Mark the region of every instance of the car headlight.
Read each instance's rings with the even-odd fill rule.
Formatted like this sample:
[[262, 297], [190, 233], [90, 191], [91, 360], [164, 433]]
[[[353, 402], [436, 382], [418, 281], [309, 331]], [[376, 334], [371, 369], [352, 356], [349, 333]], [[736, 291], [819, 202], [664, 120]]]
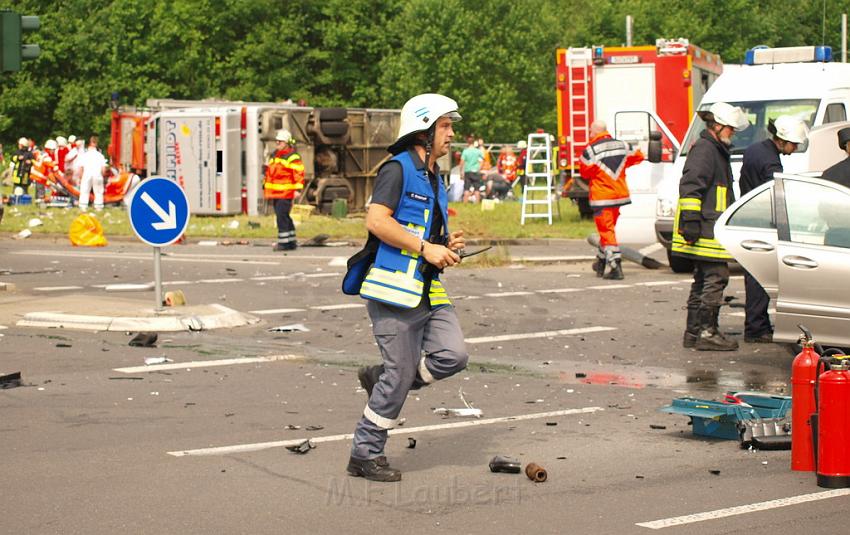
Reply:
[[656, 204], [656, 216], [661, 217], [672, 218], [675, 214], [675, 204], [672, 200], [659, 198]]

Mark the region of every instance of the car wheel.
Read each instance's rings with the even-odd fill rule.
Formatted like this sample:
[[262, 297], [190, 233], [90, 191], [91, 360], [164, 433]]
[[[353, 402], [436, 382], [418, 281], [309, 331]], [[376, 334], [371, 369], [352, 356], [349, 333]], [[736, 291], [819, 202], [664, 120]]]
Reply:
[[694, 269], [694, 265], [692, 260], [687, 258], [672, 255], [671, 251], [667, 249], [667, 257], [669, 265], [674, 273], [691, 273]]

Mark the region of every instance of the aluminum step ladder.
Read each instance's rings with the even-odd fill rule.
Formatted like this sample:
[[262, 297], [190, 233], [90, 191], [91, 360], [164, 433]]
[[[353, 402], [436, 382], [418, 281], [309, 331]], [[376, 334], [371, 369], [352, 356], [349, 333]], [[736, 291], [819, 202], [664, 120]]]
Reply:
[[[552, 225], [553, 211], [553, 203], [558, 207], [558, 214], [560, 218], [560, 208], [557, 204], [557, 196], [553, 193], [552, 158], [552, 148], [550, 135], [546, 133], [528, 134], [527, 143], [527, 152], [525, 172], [525, 179], [522, 196], [521, 224], [524, 225], [527, 218], [548, 218], [548, 224]], [[535, 207], [544, 205], [546, 207], [545, 211], [536, 212]]]

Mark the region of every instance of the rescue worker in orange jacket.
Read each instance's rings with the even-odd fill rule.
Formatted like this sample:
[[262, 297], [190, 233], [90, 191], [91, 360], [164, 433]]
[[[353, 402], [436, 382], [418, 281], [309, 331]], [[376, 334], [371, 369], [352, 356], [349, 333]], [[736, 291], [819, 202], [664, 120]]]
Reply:
[[277, 223], [278, 235], [277, 242], [274, 247], [274, 251], [294, 250], [297, 246], [294, 224], [290, 216], [293, 200], [297, 199], [304, 187], [304, 165], [300, 156], [294, 149], [294, 140], [288, 130], [283, 129], [276, 132], [276, 149], [268, 163], [264, 179], [264, 197], [273, 200]]
[[597, 119], [590, 125], [590, 140], [580, 159], [580, 175], [589, 182], [589, 203], [594, 213], [594, 217], [600, 238], [596, 259], [592, 265], [598, 277], [620, 280], [624, 278], [621, 263], [621, 255], [615, 232], [615, 227], [619, 216], [620, 206], [631, 203], [626, 178], [626, 169], [643, 161], [645, 157], [641, 151], [632, 149], [628, 143], [613, 138], [607, 131], [606, 122]]
[[52, 195], [52, 188], [54, 184], [58, 182], [58, 166], [54, 158], [57, 146], [55, 140], [48, 140], [45, 144], [45, 150], [34, 159], [30, 174], [32, 181], [36, 183], [36, 202], [40, 202], [47, 201]]

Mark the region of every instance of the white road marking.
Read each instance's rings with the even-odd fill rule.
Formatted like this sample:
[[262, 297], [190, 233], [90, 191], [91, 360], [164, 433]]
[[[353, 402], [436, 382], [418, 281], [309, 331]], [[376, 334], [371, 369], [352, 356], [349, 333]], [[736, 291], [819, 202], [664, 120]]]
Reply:
[[57, 291], [76, 290], [80, 290], [84, 288], [81, 286], [56, 286], [54, 287], [36, 287], [32, 289], [35, 291], [39, 291], [46, 292]]
[[222, 278], [218, 279], [204, 279], [196, 281], [199, 283], [215, 283], [213, 284], [232, 282], [243, 282], [245, 279], [237, 278]]
[[663, 246], [657, 242], [656, 243], [648, 245], [638, 250], [639, 253], [645, 256], [653, 253], [662, 249]]
[[[25, 250], [23, 251], [14, 251], [10, 254], [38, 256], [107, 259], [132, 260], [150, 261], [152, 255], [132, 253], [123, 254], [102, 252], [96, 253], [84, 253], [60, 251], [47, 251]], [[162, 256], [162, 262], [212, 263], [219, 264], [223, 263], [232, 264], [236, 263], [240, 264], [257, 265], [280, 265], [280, 262], [266, 261], [247, 260], [243, 257], [235, 257], [229, 258], [224, 256], [214, 259], [203, 257], [199, 255], [185, 255], [175, 256], [170, 254]]]
[[346, 267], [347, 265], [347, 259], [344, 257], [334, 257], [328, 262], [328, 266], [331, 267]]
[[[730, 316], [739, 317], [746, 317], [746, 313], [742, 311], [738, 311], [736, 312], [731, 312], [724, 315]], [[769, 308], [768, 311], [769, 314], [776, 314], [776, 309], [774, 308]]]
[[249, 312], [252, 314], [262, 315], [283, 314], [298, 312], [304, 312], [306, 309], [298, 308], [281, 308], [277, 309], [255, 310]]
[[513, 259], [513, 261], [518, 262], [574, 262], [592, 260], [596, 258], [595, 256], [530, 256], [528, 257], [521, 257]]
[[617, 289], [630, 288], [634, 285], [628, 284], [613, 284], [609, 285], [605, 285], [591, 286], [585, 288], [591, 290], [598, 290]]
[[344, 274], [340, 273], [329, 272], [327, 273], [312, 273], [304, 275], [305, 278], [315, 278], [336, 277], [340, 277]]
[[551, 331], [544, 331], [529, 333], [510, 334], [494, 336], [466, 338], [465, 342], [470, 344], [494, 342], [550, 337], [583, 334], [616, 330], [614, 327], [594, 326], [595, 327], [580, 328]]
[[185, 285], [195, 284], [197, 282], [195, 281], [187, 281], [183, 280], [185, 281], [163, 281], [162, 284], [164, 286]]
[[826, 491], [761, 502], [711, 511], [635, 524], [639, 526], [654, 529], [660, 529], [733, 516], [794, 505], [841, 496], [850, 495], [850, 489], [837, 489]]
[[271, 355], [273, 356], [242, 358], [227, 359], [208, 361], [197, 361], [170, 363], [158, 365], [151, 365], [132, 367], [118, 368], [112, 370], [114, 371], [127, 374], [144, 373], [166, 370], [175, 370], [233, 365], [281, 361], [301, 360], [305, 357], [297, 355]]
[[535, 292], [544, 294], [551, 293], [566, 293], [579, 292], [584, 290], [580, 288], [557, 288], [559, 289], [554, 289], [538, 290]]
[[[633, 285], [638, 286], [655, 286], [676, 285], [681, 283], [684, 281], [680, 281], [652, 281], [636, 283]], [[692, 281], [688, 280], [683, 282], [691, 283]]]
[[366, 304], [356, 303], [351, 303], [347, 304], [332, 305], [318, 306], [309, 307], [314, 310], [336, 310], [358, 308], [365, 308]]
[[[488, 425], [525, 420], [529, 420], [579, 414], [586, 414], [605, 410], [600, 407], [586, 407], [577, 409], [569, 409], [549, 412], [485, 419], [469, 420], [452, 423], [430, 425], [410, 428], [400, 428], [389, 430], [388, 435], [420, 433], [432, 431]], [[250, 452], [301, 444], [306, 438], [288, 440], [207, 448], [166, 452], [174, 457], [194, 456], [225, 455], [229, 454]], [[309, 438], [314, 443], [322, 443], [343, 441], [352, 439], [354, 435], [350, 433]]]
[[277, 275], [273, 276], [265, 276], [251, 277], [251, 280], [258, 281], [284, 280], [292, 278], [292, 275]]
[[533, 295], [534, 292], [528, 291], [517, 291], [515, 292], [510, 292], [488, 293], [484, 294], [484, 296], [491, 297], [510, 297], [514, 296]]

